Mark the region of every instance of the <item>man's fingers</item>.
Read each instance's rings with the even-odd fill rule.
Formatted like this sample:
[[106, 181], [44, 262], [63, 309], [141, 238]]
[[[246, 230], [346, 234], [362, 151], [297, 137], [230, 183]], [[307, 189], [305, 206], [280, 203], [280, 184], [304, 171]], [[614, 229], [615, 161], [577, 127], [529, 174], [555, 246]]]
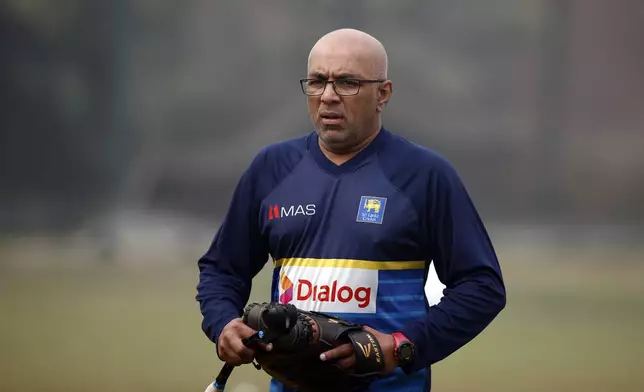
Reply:
[[255, 349], [260, 349], [270, 351], [273, 345], [268, 345], [261, 343], [250, 348], [245, 346], [243, 341], [255, 334], [255, 330], [244, 324], [241, 318], [237, 318], [232, 320], [225, 326], [219, 339], [220, 343], [218, 349], [220, 353], [220, 357], [228, 363], [238, 365], [252, 362], [255, 356]]
[[238, 354], [233, 351], [231, 347], [225, 347], [227, 348], [222, 348], [221, 357], [226, 363], [237, 366], [237, 365], [241, 365], [245, 362], [244, 361]]
[[338, 360], [337, 365], [344, 369], [347, 369], [352, 368], [355, 364], [356, 360], [355, 355], [351, 355], [349, 356]]
[[254, 357], [255, 351], [243, 345], [242, 340], [232, 340], [230, 346], [230, 348], [233, 353], [237, 355], [240, 359], [246, 363], [248, 363], [252, 361]]
[[325, 352], [320, 355], [320, 359], [324, 361], [342, 358], [350, 356], [353, 354], [353, 347], [350, 343], [346, 343]]
[[364, 327], [363, 325], [363, 330], [364, 330], [371, 333], [375, 335], [375, 334], [379, 334], [380, 332], [376, 330], [371, 327], [365, 325]]
[[224, 353], [223, 359], [224, 357], [226, 363], [237, 366], [243, 364], [244, 362], [239, 356], [234, 353], [225, 351], [227, 352]]
[[261, 342], [257, 345], [262, 349], [266, 351], [271, 351], [273, 347], [273, 345], [272, 343], [266, 344]]
[[251, 328], [245, 324], [241, 321], [240, 321], [235, 325], [236, 333], [240, 338], [248, 338], [250, 337], [257, 332], [257, 331]]

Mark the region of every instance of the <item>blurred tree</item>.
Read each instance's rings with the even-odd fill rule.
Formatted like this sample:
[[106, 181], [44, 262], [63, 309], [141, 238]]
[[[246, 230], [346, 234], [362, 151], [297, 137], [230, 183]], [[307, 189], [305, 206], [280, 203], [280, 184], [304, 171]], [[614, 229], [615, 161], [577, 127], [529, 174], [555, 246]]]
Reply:
[[131, 141], [126, 130], [122, 91], [123, 69], [119, 62], [126, 41], [117, 41], [114, 32], [125, 28], [126, 1], [90, 2], [66, 0], [52, 6], [52, 2], [0, 2], [0, 52], [12, 54], [0, 58], [0, 102], [3, 118], [0, 173], [3, 185], [0, 230], [71, 230], [113, 198], [128, 161], [128, 145]]

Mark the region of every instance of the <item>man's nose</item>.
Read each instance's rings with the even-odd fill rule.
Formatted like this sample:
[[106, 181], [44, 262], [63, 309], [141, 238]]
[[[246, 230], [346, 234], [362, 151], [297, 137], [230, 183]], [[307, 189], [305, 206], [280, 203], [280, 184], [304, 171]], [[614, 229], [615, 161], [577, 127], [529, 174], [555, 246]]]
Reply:
[[325, 86], [321, 97], [322, 102], [328, 103], [329, 102], [339, 101], [340, 99], [338, 95], [335, 90], [333, 82], [329, 81], [328, 81]]

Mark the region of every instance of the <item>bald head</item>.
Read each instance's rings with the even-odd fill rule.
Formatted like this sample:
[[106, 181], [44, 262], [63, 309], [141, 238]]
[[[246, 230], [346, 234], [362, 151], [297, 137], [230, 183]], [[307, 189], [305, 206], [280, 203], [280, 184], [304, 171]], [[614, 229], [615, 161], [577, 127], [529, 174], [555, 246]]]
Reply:
[[310, 116], [318, 134], [320, 146], [333, 161], [340, 164], [368, 144], [378, 133], [381, 128], [381, 114], [392, 93], [392, 83], [387, 76], [387, 54], [382, 44], [369, 34], [353, 29], [339, 29], [326, 34], [315, 43], [309, 55], [307, 77], [302, 82], [302, 88], [307, 96], [307, 104]]
[[386, 51], [383, 45], [374, 37], [364, 32], [354, 29], [350, 29], [346, 28], [333, 31], [325, 35], [318, 40], [311, 50], [308, 60], [309, 72], [312, 66], [321, 58], [350, 57], [354, 59], [353, 66], [359, 68], [365, 78], [387, 79], [388, 60]]

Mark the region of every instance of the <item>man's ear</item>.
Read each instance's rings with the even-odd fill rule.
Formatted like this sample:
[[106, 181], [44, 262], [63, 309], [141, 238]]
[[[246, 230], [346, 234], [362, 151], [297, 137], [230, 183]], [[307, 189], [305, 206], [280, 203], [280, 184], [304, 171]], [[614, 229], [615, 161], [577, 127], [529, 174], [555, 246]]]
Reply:
[[382, 111], [389, 101], [393, 92], [392, 83], [389, 79], [388, 81], [383, 82], [378, 89], [377, 111]]

